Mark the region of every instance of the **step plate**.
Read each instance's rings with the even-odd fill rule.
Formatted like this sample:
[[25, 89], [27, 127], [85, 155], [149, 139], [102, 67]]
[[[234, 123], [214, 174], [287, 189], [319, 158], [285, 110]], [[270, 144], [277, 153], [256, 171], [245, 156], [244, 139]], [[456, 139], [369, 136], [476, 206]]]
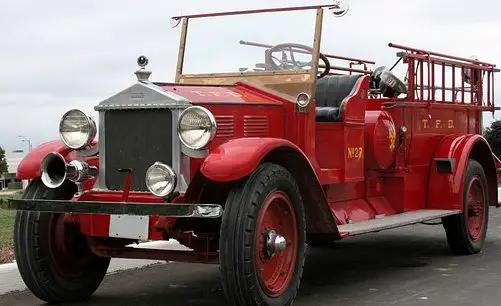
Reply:
[[394, 228], [418, 223], [461, 213], [459, 210], [417, 210], [389, 216], [355, 223], [342, 225], [338, 226], [341, 236], [351, 236]]

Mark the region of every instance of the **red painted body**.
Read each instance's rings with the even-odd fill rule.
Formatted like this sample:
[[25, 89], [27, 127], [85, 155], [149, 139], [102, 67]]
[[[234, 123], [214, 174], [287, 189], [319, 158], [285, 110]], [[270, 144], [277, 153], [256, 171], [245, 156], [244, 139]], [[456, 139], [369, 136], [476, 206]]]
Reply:
[[[359, 222], [419, 209], [439, 209], [462, 210], [465, 168], [469, 157], [481, 161], [491, 185], [489, 199], [491, 205], [497, 205], [496, 164], [488, 145], [481, 135], [481, 111], [493, 110], [492, 84], [478, 92], [481, 97], [486, 97], [487, 105], [464, 100], [464, 90], [454, 93], [462, 96], [460, 102], [448, 100], [445, 95], [436, 95], [431, 91], [423, 89], [423, 77], [419, 70], [414, 71], [417, 63], [426, 64], [421, 53], [402, 47], [411, 53], [403, 60], [408, 64], [410, 80], [408, 97], [400, 99], [369, 96], [371, 76], [365, 73], [359, 80], [340, 108], [340, 120], [336, 122], [316, 122], [314, 106], [305, 112], [297, 112], [295, 102], [242, 83], [231, 85], [194, 85], [158, 83], [163, 89], [189, 99], [192, 104], [205, 107], [213, 113], [218, 126], [216, 137], [209, 145], [206, 158], [190, 158], [190, 175], [202, 186], [208, 181], [219, 183], [234, 182], [249, 175], [265, 160], [272, 160], [289, 166], [299, 181], [300, 177], [311, 184], [302, 195], [314, 200], [305, 203], [311, 220], [317, 219], [319, 211], [331, 212], [333, 227], [324, 225], [315, 229], [315, 234], [331, 234], [333, 238], [342, 238], [335, 228], [340, 225]], [[28, 155], [19, 166], [18, 178], [29, 179], [39, 176], [40, 161], [49, 152], [59, 152], [68, 160], [79, 158], [78, 154], [68, 149], [59, 140], [41, 146]], [[92, 191], [92, 181], [85, 186], [88, 191], [78, 196], [74, 200], [123, 201], [126, 197], [130, 202], [163, 203], [163, 200], [145, 193]], [[87, 236], [108, 237], [110, 216], [104, 215], [73, 215], [72, 220], [80, 225], [81, 232]], [[149, 240], [164, 240], [163, 232], [173, 230], [178, 222], [174, 219], [150, 216]], [[495, 72], [493, 66], [482, 66], [472, 63], [455, 64], [460, 68], [469, 67], [489, 73]], [[437, 159], [453, 165], [451, 172], [439, 172], [436, 163]], [[458, 59], [438, 58], [440, 54], [429, 53], [437, 58], [429, 62], [438, 66]], [[289, 162], [289, 155], [280, 155], [284, 150], [296, 153], [299, 159]], [[189, 189], [194, 194], [203, 193], [193, 182]], [[97, 157], [89, 160], [98, 167]], [[176, 201], [189, 201], [181, 196]], [[402, 134], [402, 127], [406, 128], [406, 134]]]
[[[110, 215], [104, 215], [76, 214], [71, 217], [71, 221], [79, 224], [80, 231], [85, 235], [90, 236], [105, 237], [109, 237], [109, 227]], [[76, 201], [101, 201], [118, 202], [122, 201], [122, 192], [108, 192], [88, 191], [73, 199]], [[137, 203], [163, 203], [163, 200], [150, 194], [130, 192], [128, 195], [128, 202]], [[148, 240], [163, 240], [162, 233], [156, 229], [156, 225], [159, 220], [159, 216], [150, 216], [150, 226]], [[172, 225], [171, 221], [165, 224]]]
[[[461, 209], [462, 197], [464, 187], [464, 181], [466, 165], [468, 161], [468, 156], [463, 152], [471, 152], [474, 147], [483, 147], [487, 152], [489, 146], [485, 140], [479, 135], [473, 135], [451, 135], [443, 138], [436, 151], [435, 158], [449, 159], [455, 161], [453, 171], [453, 175], [449, 177], [445, 177], [441, 175], [434, 168], [430, 174], [429, 185], [428, 202], [430, 208], [447, 209]], [[443, 198], [451, 199], [450, 203], [444, 203]], [[493, 196], [491, 194], [491, 201]]]
[[[300, 152], [299, 148], [291, 142], [284, 139], [276, 138], [263, 138], [253, 137], [251, 138], [242, 138], [229, 141], [222, 144], [213, 149], [208, 156], [203, 162], [200, 167], [201, 173], [208, 178], [215, 181], [234, 181], [248, 175], [257, 167], [260, 162], [268, 153], [277, 148], [283, 147], [287, 147]], [[254, 148], [251, 150], [248, 148]], [[227, 161], [233, 161], [230, 163]]]
[[195, 104], [207, 103], [214, 104], [236, 104], [271, 105], [282, 104], [274, 99], [270, 99], [270, 96], [262, 93], [258, 90], [250, 87], [238, 84], [234, 86], [202, 86], [190, 85], [168, 84], [162, 84], [161, 86], [164, 90], [175, 93], [186, 98]]
[[[87, 298], [87, 288], [94, 290], [101, 280], [95, 266], [105, 272], [104, 260], [81, 263], [79, 254], [88, 247], [84, 257], [133, 258], [220, 264], [224, 292], [231, 304], [290, 304], [299, 287], [306, 247], [324, 246], [351, 236], [380, 231], [441, 218], [452, 253], [473, 254], [481, 251], [485, 238], [489, 206], [498, 206], [498, 185], [501, 163], [482, 136], [482, 112], [499, 110], [494, 104], [494, 73], [499, 71], [493, 64], [392, 44], [400, 58], [392, 68], [372, 67], [374, 61], [323, 53], [321, 40], [324, 9], [332, 10], [334, 16], [342, 16], [348, 11], [337, 4], [178, 16], [173, 20], [182, 23], [175, 83], [151, 82], [145, 56], [138, 58], [137, 83], [100, 102], [96, 109], [99, 113], [99, 132], [91, 118], [72, 115], [60, 124], [61, 133], [77, 134], [87, 125], [82, 145], [97, 134], [102, 141], [99, 146], [95, 140], [82, 150], [70, 150], [60, 141], [47, 142], [34, 150], [18, 165], [18, 179], [32, 180], [25, 199], [7, 201], [11, 207], [26, 211], [16, 223], [16, 244], [35, 234], [40, 239], [28, 239], [18, 250], [20, 269], [29, 287], [39, 297], [48, 300]], [[208, 60], [226, 70], [228, 61], [240, 62], [233, 72], [202, 74], [184, 74], [185, 60], [189, 19], [315, 9], [313, 46], [283, 41], [270, 45], [240, 40], [240, 44], [262, 48], [264, 57], [253, 65], [247, 62], [248, 53]], [[166, 241], [173, 239], [191, 250], [130, 247], [135, 243], [154, 240]], [[407, 66], [405, 80], [391, 71], [399, 62]], [[68, 276], [73, 278], [73, 262], [78, 269], [79, 281], [71, 283], [72, 294], [68, 294]], [[49, 268], [43, 276], [25, 272], [41, 265]], [[310, 55], [309, 59], [296, 61], [295, 52]], [[344, 62], [344, 66], [330, 65], [334, 60]], [[57, 190], [48, 193], [42, 184]], [[49, 280], [53, 286], [40, 290]]]

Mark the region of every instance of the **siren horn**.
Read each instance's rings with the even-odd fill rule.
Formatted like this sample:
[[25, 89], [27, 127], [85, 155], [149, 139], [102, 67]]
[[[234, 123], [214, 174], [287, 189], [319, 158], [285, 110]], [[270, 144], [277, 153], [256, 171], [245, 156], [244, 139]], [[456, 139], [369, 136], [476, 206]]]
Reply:
[[41, 179], [45, 186], [52, 188], [57, 188], [62, 185], [65, 180], [67, 179], [74, 182], [81, 182], [86, 179], [97, 176], [97, 169], [95, 166], [91, 166], [87, 163], [83, 161], [74, 160], [69, 163], [67, 163], [62, 155], [56, 152], [53, 152], [46, 155], [41, 164]]

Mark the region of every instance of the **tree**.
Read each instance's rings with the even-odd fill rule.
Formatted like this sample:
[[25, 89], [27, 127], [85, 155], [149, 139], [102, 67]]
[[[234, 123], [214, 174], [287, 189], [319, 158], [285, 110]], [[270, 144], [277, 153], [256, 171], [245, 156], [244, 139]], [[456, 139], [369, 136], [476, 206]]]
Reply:
[[492, 122], [491, 126], [486, 128], [484, 132], [484, 136], [488, 142], [491, 147], [492, 152], [499, 158], [501, 158], [501, 120], [497, 120], [497, 121]]
[[8, 167], [7, 162], [5, 156], [5, 152], [3, 148], [1, 146], [0, 148], [0, 176], [1, 176], [8, 171]]

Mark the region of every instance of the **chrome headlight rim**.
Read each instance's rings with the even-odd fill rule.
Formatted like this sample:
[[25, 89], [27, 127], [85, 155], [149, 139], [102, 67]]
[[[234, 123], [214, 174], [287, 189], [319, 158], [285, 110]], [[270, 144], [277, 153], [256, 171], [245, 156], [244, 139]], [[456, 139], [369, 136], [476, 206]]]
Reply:
[[[148, 190], [154, 195], [160, 197], [167, 197], [172, 194], [175, 190], [177, 186], [177, 176], [174, 170], [169, 166], [161, 162], [157, 161], [158, 162], [153, 163], [147, 170], [145, 174], [145, 184]], [[170, 189], [167, 189], [160, 193], [156, 192], [148, 182], [150, 173], [157, 168], [161, 168], [159, 169], [163, 170], [168, 173], [168, 175], [172, 178], [172, 182], [170, 182], [172, 186]]]
[[310, 103], [311, 102], [311, 98], [309, 94], [305, 92], [300, 92], [296, 97], [296, 102], [298, 106], [302, 108], [306, 108]]
[[[192, 150], [198, 150], [203, 149], [215, 138], [217, 130], [217, 125], [216, 120], [213, 114], [207, 108], [200, 106], [190, 106], [181, 113], [179, 117], [177, 131], [178, 137], [182, 144], [186, 147]], [[191, 111], [197, 111], [197, 110], [201, 111], [208, 117], [210, 125], [210, 134], [209, 138], [206, 143], [201, 144], [203, 145], [195, 146], [190, 144], [185, 141], [182, 136], [181, 132], [181, 123], [184, 116]]]
[[[68, 147], [75, 150], [79, 150], [84, 148], [88, 146], [97, 135], [97, 127], [95, 119], [88, 113], [82, 110], [78, 109], [70, 109], [62, 116], [59, 125], [59, 135], [62, 142]], [[65, 119], [71, 112], [79, 112], [86, 120], [89, 127], [89, 132], [86, 137], [84, 142], [79, 145], [73, 145], [68, 142], [63, 136], [61, 129]]]

